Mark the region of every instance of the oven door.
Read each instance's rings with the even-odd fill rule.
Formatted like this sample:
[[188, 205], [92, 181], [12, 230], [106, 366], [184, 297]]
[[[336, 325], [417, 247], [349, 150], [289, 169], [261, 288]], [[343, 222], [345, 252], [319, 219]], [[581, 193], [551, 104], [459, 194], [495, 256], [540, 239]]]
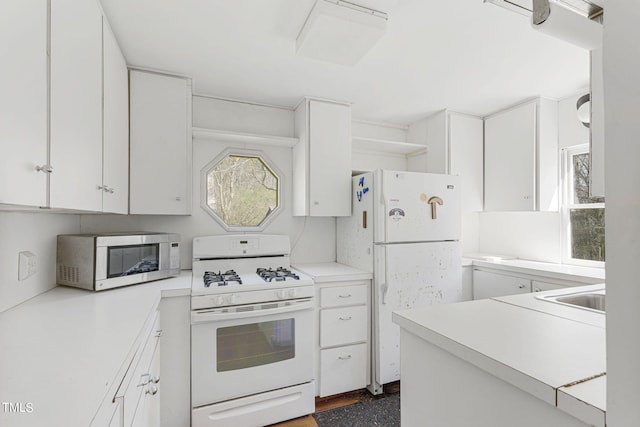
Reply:
[[313, 379], [313, 318], [314, 306], [312, 298], [192, 311], [192, 406], [197, 407], [239, 397], [308, 382]]

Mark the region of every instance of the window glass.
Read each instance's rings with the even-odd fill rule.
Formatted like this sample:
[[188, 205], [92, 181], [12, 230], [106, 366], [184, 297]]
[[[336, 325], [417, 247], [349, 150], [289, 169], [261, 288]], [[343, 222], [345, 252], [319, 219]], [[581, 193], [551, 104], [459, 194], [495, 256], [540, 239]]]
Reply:
[[605, 262], [605, 216], [604, 197], [593, 197], [589, 196], [590, 168], [590, 157], [587, 144], [566, 149], [566, 175], [567, 193], [565, 198], [564, 215], [567, 225], [566, 229], [567, 233], [566, 237], [569, 262], [579, 261], [598, 262]]
[[206, 171], [206, 206], [211, 214], [227, 227], [259, 227], [272, 215], [279, 205], [279, 178], [267, 164], [262, 157], [258, 156], [231, 154], [227, 154], [221, 159], [210, 164]]

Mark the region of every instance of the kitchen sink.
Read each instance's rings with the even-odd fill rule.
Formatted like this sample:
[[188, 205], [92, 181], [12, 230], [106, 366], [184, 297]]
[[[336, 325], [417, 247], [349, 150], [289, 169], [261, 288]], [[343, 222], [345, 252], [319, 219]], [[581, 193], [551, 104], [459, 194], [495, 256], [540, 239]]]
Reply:
[[560, 304], [574, 307], [598, 312], [603, 313], [605, 312], [605, 299], [606, 297], [605, 290], [599, 290], [595, 291], [587, 291], [576, 293], [565, 293], [558, 295], [549, 295], [537, 297], [540, 299]]

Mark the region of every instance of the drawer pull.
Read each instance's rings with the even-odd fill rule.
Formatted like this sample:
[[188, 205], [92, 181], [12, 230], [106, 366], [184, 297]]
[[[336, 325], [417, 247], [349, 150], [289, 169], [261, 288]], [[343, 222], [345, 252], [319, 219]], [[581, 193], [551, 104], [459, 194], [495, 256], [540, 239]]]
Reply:
[[338, 295], [340, 299], [341, 298], [349, 298], [353, 295], [349, 294], [345, 294], [347, 295]]
[[349, 317], [339, 317], [340, 320], [347, 321], [352, 319], [352, 316], [347, 316]]
[[338, 356], [338, 359], [341, 360], [348, 360], [352, 358], [351, 354], [346, 356]]
[[161, 378], [157, 375], [153, 376], [150, 376], [149, 381], [151, 383], [159, 383], [160, 379]]

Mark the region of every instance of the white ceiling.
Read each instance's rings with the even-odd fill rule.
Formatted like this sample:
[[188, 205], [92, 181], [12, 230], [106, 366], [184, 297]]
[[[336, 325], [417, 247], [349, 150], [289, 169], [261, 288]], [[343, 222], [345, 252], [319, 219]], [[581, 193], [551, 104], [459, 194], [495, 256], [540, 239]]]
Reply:
[[483, 116], [526, 98], [540, 95], [557, 99], [572, 95], [588, 87], [589, 52], [532, 30], [526, 17], [478, 0], [368, 0], [358, 1], [388, 13], [387, 31], [363, 59], [354, 66], [337, 65], [295, 55], [296, 37], [315, 0], [100, 0], [122, 49], [128, 64], [191, 76], [194, 80], [194, 93], [290, 107], [305, 95], [353, 102], [353, 118], [407, 124], [443, 108]]

